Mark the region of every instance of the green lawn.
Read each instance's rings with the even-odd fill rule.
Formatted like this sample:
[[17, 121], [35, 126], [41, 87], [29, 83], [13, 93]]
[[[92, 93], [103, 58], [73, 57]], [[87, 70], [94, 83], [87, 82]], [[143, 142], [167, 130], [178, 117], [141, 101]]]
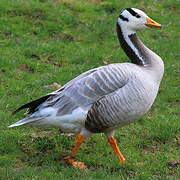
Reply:
[[[180, 46], [180, 20], [180, 5], [178, 0], [154, 0], [144, 1], [138, 0], [134, 1], [108, 0], [0, 0], [0, 7], [0, 117], [1, 121], [0, 130], [0, 179], [5, 180], [50, 180], [71, 179], [92, 180], [96, 179], [115, 180], [132, 179], [145, 180], [150, 179], [175, 180], [180, 178], [180, 153], [179, 149], [180, 143], [180, 127], [179, 123], [180, 117], [180, 56], [179, 52]], [[153, 19], [165, 26], [162, 30], [150, 29], [138, 33], [144, 43], [164, 59], [165, 67], [165, 73], [158, 96], [150, 112], [137, 122], [121, 129], [115, 133], [121, 150], [127, 159], [127, 163], [123, 165], [119, 163], [107, 142], [105, 136], [100, 134], [94, 135], [85, 142], [79, 151], [77, 159], [84, 161], [89, 169], [84, 170], [74, 169], [66, 165], [61, 159], [70, 152], [75, 137], [62, 135], [58, 129], [43, 129], [24, 127], [7, 129], [7, 126], [24, 117], [22, 112], [14, 116], [10, 113], [22, 104], [53, 91], [43, 87], [57, 82], [62, 85], [86, 70], [110, 63], [125, 62], [129, 60], [120, 48], [116, 35], [115, 24], [120, 11], [128, 7], [135, 7], [143, 10]]]

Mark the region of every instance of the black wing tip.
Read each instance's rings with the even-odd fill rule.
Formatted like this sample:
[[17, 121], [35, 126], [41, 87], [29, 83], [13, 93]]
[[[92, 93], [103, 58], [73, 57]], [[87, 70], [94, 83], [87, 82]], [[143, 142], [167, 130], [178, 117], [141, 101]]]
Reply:
[[15, 114], [23, 109], [27, 108], [29, 107], [24, 107], [24, 105], [20, 107], [12, 112], [12, 115], [16, 115]]
[[14, 115], [22, 109], [20, 108], [16, 109], [16, 110], [12, 112], [12, 115]]
[[13, 115], [22, 110], [23, 109], [28, 109], [28, 114], [30, 114], [36, 111], [36, 109], [39, 105], [45, 101], [51, 96], [53, 95], [49, 94], [47, 95], [42, 97], [38, 99], [32, 101], [28, 103], [23, 105], [14, 111], [12, 112], [12, 116]]

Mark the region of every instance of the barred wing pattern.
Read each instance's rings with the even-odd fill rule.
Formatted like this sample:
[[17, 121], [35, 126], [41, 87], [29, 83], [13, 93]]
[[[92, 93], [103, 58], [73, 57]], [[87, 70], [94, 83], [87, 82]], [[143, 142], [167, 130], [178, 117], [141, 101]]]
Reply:
[[100, 99], [106, 95], [112, 93], [125, 85], [128, 81], [129, 73], [128, 69], [129, 63], [123, 63], [119, 64], [111, 64], [107, 66], [103, 66], [86, 72], [82, 74], [68, 83], [66, 84], [60, 89], [50, 94], [52, 95], [49, 99], [39, 106], [39, 109], [44, 108], [50, 106], [56, 108], [58, 108], [57, 116], [61, 116], [66, 114], [70, 114], [73, 110], [79, 107], [87, 111], [89, 110], [93, 103]]

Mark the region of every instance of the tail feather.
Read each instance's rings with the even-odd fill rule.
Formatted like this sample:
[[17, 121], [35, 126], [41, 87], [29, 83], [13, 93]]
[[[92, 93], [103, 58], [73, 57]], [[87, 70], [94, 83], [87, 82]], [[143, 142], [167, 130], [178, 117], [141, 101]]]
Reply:
[[13, 124], [8, 126], [8, 128], [19, 126], [33, 122], [38, 120], [43, 119], [43, 117], [39, 117], [33, 118], [27, 117], [29, 118], [25, 118]]

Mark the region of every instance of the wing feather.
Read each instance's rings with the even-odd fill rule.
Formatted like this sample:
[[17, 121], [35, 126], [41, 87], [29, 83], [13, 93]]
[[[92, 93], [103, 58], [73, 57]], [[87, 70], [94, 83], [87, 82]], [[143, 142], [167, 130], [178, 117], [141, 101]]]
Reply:
[[112, 64], [94, 69], [81, 74], [81, 75], [70, 81], [61, 88], [60, 89], [27, 104], [20, 107], [15, 112], [22, 110], [20, 109], [28, 108], [30, 113], [34, 113], [34, 112], [50, 106], [58, 109], [57, 115], [62, 116], [60, 115], [71, 113], [75, 108], [80, 107], [87, 110], [91, 107], [93, 103], [94, 103], [100, 99], [104, 96], [109, 94], [124, 86], [127, 83], [129, 75], [128, 74], [125, 67], [120, 64]]

